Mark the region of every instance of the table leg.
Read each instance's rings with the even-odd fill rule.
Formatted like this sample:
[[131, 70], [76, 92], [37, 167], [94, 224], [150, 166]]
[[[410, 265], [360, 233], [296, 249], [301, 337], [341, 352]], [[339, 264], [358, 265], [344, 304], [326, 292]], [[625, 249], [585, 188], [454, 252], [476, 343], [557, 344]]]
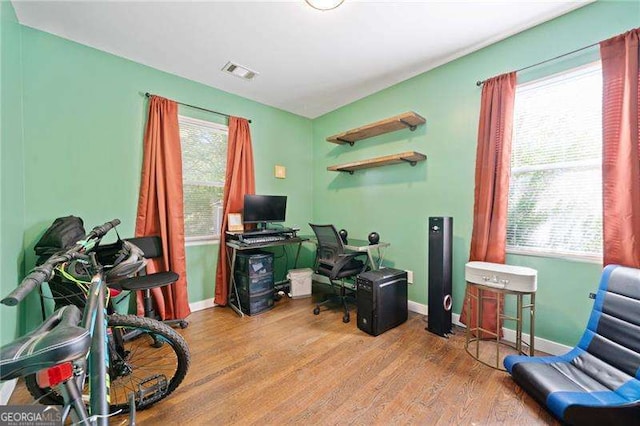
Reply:
[[301, 250], [302, 242], [298, 242], [298, 244], [295, 258], [294, 263], [294, 269], [298, 268], [297, 267], [298, 259], [299, 259], [299, 255]]
[[235, 280], [235, 276], [234, 272], [236, 259], [237, 250], [234, 248], [230, 248], [231, 254], [229, 257], [229, 251], [227, 256], [230, 269], [230, 281], [229, 279], [230, 286], [230, 290], [234, 291], [237, 307], [232, 303], [230, 299], [231, 292], [229, 292], [228, 297], [228, 304], [240, 317], [244, 317], [244, 314], [241, 309], [241, 304]]
[[[466, 297], [465, 302], [469, 320], [471, 317], [471, 297], [470, 290], [471, 290], [467, 284], [466, 293]], [[468, 351], [469, 340], [470, 342], [471, 326], [471, 321], [466, 321], [468, 322], [465, 333], [465, 347]]]
[[379, 247], [377, 248], [378, 254], [378, 269], [382, 268], [383, 267], [383, 263], [384, 257], [385, 247]]
[[530, 356], [534, 356], [534, 347], [535, 337], [534, 333], [535, 313], [535, 293], [531, 293], [530, 296], [530, 336], [529, 340], [530, 344]]
[[370, 247], [367, 247], [366, 252], [367, 252], [368, 262], [371, 266], [372, 271], [373, 270], [377, 270], [378, 268], [376, 263], [373, 257], [372, 250]]
[[495, 365], [499, 370], [500, 366], [500, 345], [501, 339], [500, 335], [501, 333], [500, 318], [501, 314], [500, 303], [500, 298], [498, 294], [494, 293], [497, 305], [496, 314], [496, 363]]
[[516, 350], [518, 355], [522, 354], [522, 329], [523, 329], [522, 325], [523, 317], [522, 313], [523, 307], [523, 303], [522, 294], [517, 294], [516, 297], [517, 302], [516, 323]]
[[481, 320], [483, 312], [483, 290], [479, 286], [476, 290], [477, 297], [476, 300], [476, 342], [476, 358], [479, 358], [479, 344], [481, 337], [482, 332], [481, 329]]

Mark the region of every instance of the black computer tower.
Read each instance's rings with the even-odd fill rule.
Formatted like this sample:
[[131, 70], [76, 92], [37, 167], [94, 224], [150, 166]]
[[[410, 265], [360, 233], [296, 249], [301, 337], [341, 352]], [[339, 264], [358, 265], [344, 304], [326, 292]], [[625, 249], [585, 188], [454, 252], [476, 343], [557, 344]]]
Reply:
[[427, 330], [441, 336], [445, 337], [452, 332], [452, 235], [453, 217], [429, 217], [428, 276], [428, 323]]
[[384, 268], [379, 270], [366, 272], [358, 275], [356, 280], [357, 288], [357, 320], [358, 328], [374, 336], [378, 335], [405, 322], [408, 316], [407, 295], [407, 275], [406, 271], [389, 268]]

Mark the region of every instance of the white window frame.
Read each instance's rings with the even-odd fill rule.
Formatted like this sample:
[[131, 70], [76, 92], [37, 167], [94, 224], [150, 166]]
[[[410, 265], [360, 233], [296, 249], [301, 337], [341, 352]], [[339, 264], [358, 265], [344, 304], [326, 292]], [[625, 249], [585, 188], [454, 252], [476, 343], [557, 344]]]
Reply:
[[[179, 126], [182, 122], [190, 124], [209, 128], [213, 130], [222, 132], [228, 137], [228, 126], [209, 121], [186, 116], [182, 115], [178, 115]], [[224, 230], [220, 229], [220, 233], [215, 236], [215, 234], [192, 237], [187, 237], [185, 234], [185, 246], [195, 246], [204, 245], [219, 244], [220, 240], [220, 234]], [[224, 188], [225, 182], [219, 182], [183, 181], [183, 185], [194, 184], [209, 186], [216, 186]], [[224, 204], [223, 206], [223, 213], [224, 211]]]
[[[526, 248], [515, 246], [506, 244], [506, 254], [530, 256], [549, 258], [599, 264], [603, 264], [603, 253], [597, 254], [581, 254], [573, 252], [559, 250]], [[541, 170], [548, 170], [567, 169], [572, 167], [591, 166], [601, 166], [601, 163], [596, 160], [581, 160], [534, 166], [526, 166], [511, 168], [511, 178], [518, 173], [522, 173]], [[534, 87], [550, 79], [554, 79], [567, 74], [572, 74], [602, 64], [599, 60], [556, 73], [517, 85], [517, 89]]]

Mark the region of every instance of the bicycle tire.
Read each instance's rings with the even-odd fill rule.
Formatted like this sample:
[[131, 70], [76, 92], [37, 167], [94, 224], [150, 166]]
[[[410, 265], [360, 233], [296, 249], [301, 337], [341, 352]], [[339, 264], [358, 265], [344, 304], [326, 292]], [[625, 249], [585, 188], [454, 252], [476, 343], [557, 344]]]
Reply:
[[[119, 410], [124, 413], [129, 411], [129, 393], [134, 392], [137, 411], [147, 408], [170, 395], [179, 385], [186, 375], [190, 364], [190, 352], [184, 338], [169, 326], [157, 320], [139, 316], [114, 314], [107, 317], [110, 336], [110, 411], [114, 413]], [[34, 398], [44, 405], [62, 405], [62, 397], [55, 390], [39, 387], [33, 374], [25, 378], [26, 387]], [[155, 386], [144, 388], [145, 382], [156, 381]]]

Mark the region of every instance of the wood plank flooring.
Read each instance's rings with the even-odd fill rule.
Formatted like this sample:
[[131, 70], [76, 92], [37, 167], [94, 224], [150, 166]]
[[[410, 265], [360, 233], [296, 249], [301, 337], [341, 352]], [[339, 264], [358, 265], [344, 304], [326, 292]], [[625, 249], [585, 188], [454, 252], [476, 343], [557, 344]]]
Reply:
[[[282, 299], [273, 310], [251, 317], [240, 318], [231, 309], [218, 307], [194, 313], [189, 317], [190, 327], [180, 331], [189, 343], [192, 354], [191, 368], [183, 384], [167, 399], [146, 410], [138, 412], [137, 421], [139, 425], [175, 424], [204, 425], [346, 424], [365, 425], [535, 425], [558, 424], [551, 416], [516, 385], [507, 373], [489, 368], [471, 358], [464, 350], [464, 336], [461, 331], [447, 340], [425, 331], [425, 316], [411, 313], [406, 323], [377, 337], [369, 336], [357, 328], [355, 310], [350, 323], [344, 325], [340, 309], [323, 310], [319, 316], [312, 315], [312, 298], [298, 300]], [[28, 394], [20, 384], [10, 403], [29, 402]], [[112, 424], [124, 423], [126, 419], [114, 418]]]

